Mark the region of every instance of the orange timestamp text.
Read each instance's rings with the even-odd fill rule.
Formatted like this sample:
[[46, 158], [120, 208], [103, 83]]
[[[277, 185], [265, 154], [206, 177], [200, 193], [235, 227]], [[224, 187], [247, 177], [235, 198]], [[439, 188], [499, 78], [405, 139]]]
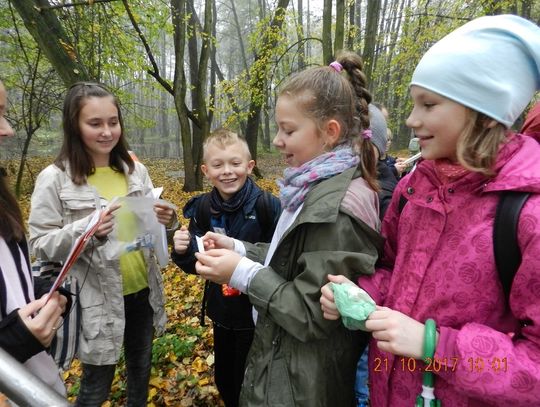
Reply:
[[475, 372], [480, 373], [485, 371], [489, 371], [495, 373], [503, 373], [508, 371], [508, 357], [494, 357], [490, 358], [478, 357], [471, 357], [464, 359], [458, 357], [430, 358], [426, 359], [427, 363], [411, 357], [396, 357], [392, 364], [387, 357], [375, 357], [371, 370], [376, 373], [397, 371], [408, 372], [431, 372], [435, 373], [446, 372], [456, 372], [459, 366], [469, 372]]

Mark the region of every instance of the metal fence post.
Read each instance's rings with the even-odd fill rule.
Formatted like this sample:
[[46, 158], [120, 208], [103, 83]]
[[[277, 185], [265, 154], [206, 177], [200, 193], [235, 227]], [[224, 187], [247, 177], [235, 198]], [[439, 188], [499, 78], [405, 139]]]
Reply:
[[9, 354], [4, 349], [0, 348], [0, 392], [4, 393], [8, 398], [21, 407], [53, 407], [72, 406], [67, 400], [47, 385], [41, 380], [28, 371], [25, 367]]

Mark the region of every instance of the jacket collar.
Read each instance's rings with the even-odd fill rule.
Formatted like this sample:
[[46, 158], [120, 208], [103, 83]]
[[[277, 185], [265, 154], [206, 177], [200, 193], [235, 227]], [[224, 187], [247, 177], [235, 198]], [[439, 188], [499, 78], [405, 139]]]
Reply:
[[335, 222], [339, 212], [341, 202], [349, 186], [352, 179], [360, 176], [360, 171], [355, 167], [347, 170], [340, 174], [334, 176], [329, 179], [323, 181], [313, 188], [307, 196], [303, 207], [310, 210], [302, 210], [295, 222], [300, 223], [308, 222], [313, 223], [320, 223]]
[[[495, 168], [496, 176], [490, 178], [478, 173], [470, 173], [452, 183], [443, 186], [447, 188], [459, 189], [471, 192], [479, 190], [486, 192], [497, 192], [510, 190], [540, 193], [540, 144], [532, 137], [520, 135], [511, 135], [501, 149], [497, 157]], [[435, 172], [433, 160], [424, 160], [419, 163], [416, 169], [409, 177], [406, 182], [405, 191], [412, 187], [415, 196], [424, 199], [426, 195], [433, 194], [435, 189], [443, 187]]]

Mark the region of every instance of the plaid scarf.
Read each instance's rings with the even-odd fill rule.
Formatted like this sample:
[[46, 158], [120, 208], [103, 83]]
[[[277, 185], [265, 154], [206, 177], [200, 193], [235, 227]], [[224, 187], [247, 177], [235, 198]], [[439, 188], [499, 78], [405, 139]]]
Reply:
[[282, 208], [290, 212], [294, 212], [304, 201], [310, 190], [320, 182], [357, 165], [360, 160], [358, 156], [349, 145], [342, 145], [335, 148], [330, 152], [322, 154], [298, 167], [290, 167], [284, 170], [284, 179], [277, 181], [280, 188], [280, 197]]

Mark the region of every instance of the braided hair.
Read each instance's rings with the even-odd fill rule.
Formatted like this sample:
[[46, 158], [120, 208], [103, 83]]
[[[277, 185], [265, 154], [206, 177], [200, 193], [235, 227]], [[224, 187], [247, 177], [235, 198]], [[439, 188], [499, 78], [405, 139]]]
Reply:
[[317, 67], [304, 70], [292, 76], [282, 88], [279, 94], [294, 98], [304, 113], [314, 121], [321, 131], [328, 120], [333, 119], [339, 122], [341, 129], [340, 138], [338, 144], [350, 144], [355, 147], [360, 157], [360, 167], [363, 177], [373, 190], [378, 191], [375, 155], [370, 141], [362, 139], [362, 133], [370, 127], [368, 106], [372, 98], [366, 87], [366, 77], [363, 71], [363, 63], [359, 56], [350, 52], [343, 52], [337, 59], [339, 70], [334, 66]]

